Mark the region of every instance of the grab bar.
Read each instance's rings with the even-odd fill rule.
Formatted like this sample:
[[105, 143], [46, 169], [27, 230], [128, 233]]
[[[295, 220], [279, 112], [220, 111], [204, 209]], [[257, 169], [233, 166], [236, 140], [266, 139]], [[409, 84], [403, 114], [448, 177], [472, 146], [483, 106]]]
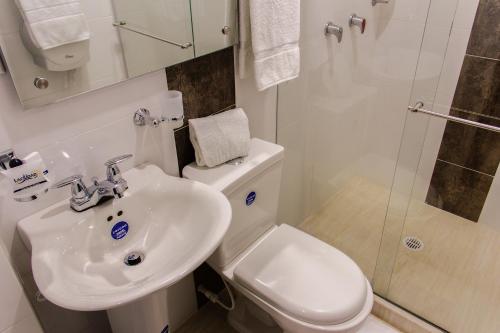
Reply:
[[189, 42], [182, 44], [167, 40], [158, 36], [154, 35], [138, 30], [128, 27], [126, 22], [124, 21], [119, 21], [121, 22], [117, 22], [111, 23], [114, 25], [113, 26], [126, 30], [142, 35], [148, 37], [173, 45], [177, 46], [183, 49], [186, 49], [194, 45], [190, 42]]
[[415, 113], [422, 113], [454, 122], [471, 126], [492, 131], [495, 132], [500, 133], [500, 127], [485, 124], [465, 119], [440, 113], [427, 110], [423, 109], [424, 103], [420, 101], [413, 106], [408, 106], [408, 110]]

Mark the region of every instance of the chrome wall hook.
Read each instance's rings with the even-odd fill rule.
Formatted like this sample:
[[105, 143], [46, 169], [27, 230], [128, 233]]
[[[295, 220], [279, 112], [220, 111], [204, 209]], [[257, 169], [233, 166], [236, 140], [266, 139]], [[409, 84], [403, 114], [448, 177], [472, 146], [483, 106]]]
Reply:
[[366, 19], [362, 17], [357, 16], [356, 14], [352, 14], [349, 19], [349, 25], [350, 27], [354, 26], [358, 26], [360, 28], [362, 35], [365, 31], [366, 25]]
[[340, 26], [336, 25], [331, 22], [328, 22], [325, 26], [325, 36], [334, 35], [337, 37], [338, 42], [339, 44], [342, 40], [343, 32], [343, 28]]
[[149, 110], [145, 109], [146, 108], [141, 108], [135, 112], [133, 117], [133, 121], [135, 125], [140, 127], [148, 125], [155, 127], [158, 127], [162, 121], [162, 120], [151, 116]]

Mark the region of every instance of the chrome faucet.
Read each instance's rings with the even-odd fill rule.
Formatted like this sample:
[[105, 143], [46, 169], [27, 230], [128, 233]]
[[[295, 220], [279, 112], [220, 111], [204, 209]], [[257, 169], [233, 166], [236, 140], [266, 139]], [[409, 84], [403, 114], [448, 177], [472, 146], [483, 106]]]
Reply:
[[71, 185], [71, 192], [72, 196], [70, 200], [70, 205], [73, 210], [80, 212], [95, 206], [108, 199], [113, 198], [122, 198], [128, 187], [127, 181], [121, 177], [121, 173], [118, 164], [132, 157], [134, 155], [129, 154], [116, 157], [106, 162], [105, 165], [107, 167], [105, 180], [100, 181], [96, 178], [93, 178], [93, 184], [88, 187], [84, 184], [82, 175], [77, 175], [71, 176], [55, 184], [52, 188], [60, 188]]
[[336, 25], [331, 22], [328, 22], [325, 26], [325, 36], [334, 35], [337, 37], [338, 43], [341, 43], [343, 34], [343, 28], [340, 26]]

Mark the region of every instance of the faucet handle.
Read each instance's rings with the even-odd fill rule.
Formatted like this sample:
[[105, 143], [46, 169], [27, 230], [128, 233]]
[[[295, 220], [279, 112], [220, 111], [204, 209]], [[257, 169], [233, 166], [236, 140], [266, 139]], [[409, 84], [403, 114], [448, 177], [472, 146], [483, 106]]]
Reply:
[[109, 181], [116, 182], [121, 180], [121, 172], [117, 164], [118, 164], [134, 156], [131, 154], [125, 154], [127, 155], [122, 155], [111, 159], [106, 162], [104, 166], [107, 166], [107, 172], [106, 170], [107, 180]]
[[352, 14], [349, 18], [349, 25], [350, 27], [354, 26], [358, 26], [360, 28], [362, 35], [365, 31], [366, 27], [366, 19], [355, 14]]
[[126, 155], [121, 155], [111, 159], [106, 162], [105, 161], [105, 166], [107, 166], [109, 167], [117, 164], [129, 159], [130, 158], [134, 156], [131, 154], [124, 154]]
[[56, 183], [51, 187], [55, 189], [57, 188], [61, 188], [66, 186], [71, 185], [75, 183], [81, 182], [83, 177], [82, 175], [75, 175], [68, 177]]
[[331, 35], [335, 35], [337, 38], [339, 44], [342, 40], [343, 32], [343, 28], [340, 26], [336, 25], [331, 22], [328, 22], [325, 26], [325, 34], [326, 36]]
[[81, 175], [73, 175], [62, 180], [53, 185], [52, 188], [56, 189], [71, 185], [72, 200], [79, 201], [83, 201], [88, 200], [89, 196], [89, 192], [82, 179], [84, 177]]

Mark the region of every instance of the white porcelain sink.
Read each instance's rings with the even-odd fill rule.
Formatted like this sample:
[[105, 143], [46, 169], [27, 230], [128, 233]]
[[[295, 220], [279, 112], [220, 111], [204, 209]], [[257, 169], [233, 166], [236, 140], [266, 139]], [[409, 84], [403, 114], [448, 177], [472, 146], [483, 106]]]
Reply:
[[[42, 294], [50, 301], [64, 308], [86, 311], [108, 309], [131, 302], [175, 283], [191, 272], [210, 256], [220, 243], [229, 226], [231, 218], [230, 204], [223, 194], [201, 183], [169, 176], [154, 165], [145, 165], [123, 173], [123, 178], [128, 181], [129, 187], [124, 198], [116, 199], [79, 213], [73, 211], [66, 200], [20, 221], [17, 225], [23, 239], [32, 251], [32, 267], [35, 280]], [[121, 221], [128, 223], [128, 232], [122, 239], [113, 239], [112, 228]], [[142, 253], [144, 258], [140, 264], [128, 267], [123, 260], [132, 252]], [[123, 237], [124, 231], [115, 234]]]

